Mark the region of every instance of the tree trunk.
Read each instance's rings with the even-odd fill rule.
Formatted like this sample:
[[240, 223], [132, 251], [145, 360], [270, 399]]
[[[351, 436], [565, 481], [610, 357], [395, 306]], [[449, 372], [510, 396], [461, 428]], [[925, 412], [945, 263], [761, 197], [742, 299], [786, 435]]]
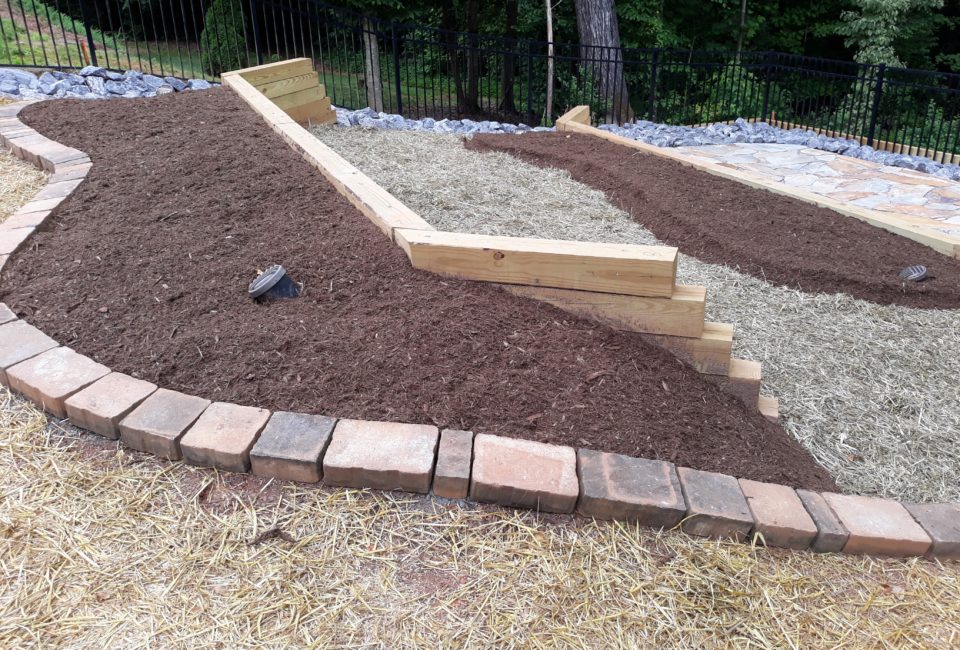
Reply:
[[[514, 86], [515, 70], [515, 57], [513, 49], [514, 43], [506, 47], [507, 53], [503, 55], [503, 65], [501, 77], [501, 100], [499, 109], [505, 113], [516, 114]], [[518, 17], [518, 10], [519, 0], [507, 0], [506, 7], [506, 38], [511, 39], [516, 38], [516, 28]]]
[[454, 83], [458, 114], [464, 112], [466, 103], [458, 60], [458, 47], [456, 29], [456, 20], [452, 2], [443, 2], [442, 7], [442, 27], [446, 44], [448, 60], [448, 79], [453, 79]]
[[747, 0], [741, 0], [741, 7], [739, 21], [739, 25], [737, 41], [737, 47], [736, 51], [738, 60], [739, 60], [742, 49], [746, 20]]
[[553, 34], [552, 11], [551, 0], [545, 0], [546, 8], [547, 36], [548, 49], [547, 62], [547, 77], [546, 100], [545, 113], [543, 123], [548, 125], [552, 123], [554, 84], [554, 57]]
[[466, 96], [468, 112], [479, 112], [479, 83], [480, 71], [479, 38], [478, 34], [479, 26], [479, 0], [467, 0], [467, 26], [469, 47], [467, 58], [467, 85]]
[[614, 0], [575, 0], [577, 24], [581, 48], [582, 67], [587, 67], [593, 75], [593, 80], [600, 95], [608, 105], [608, 117], [611, 121], [622, 123], [633, 119], [634, 114], [629, 102], [629, 95], [624, 76], [624, 66]]
[[384, 111], [383, 86], [380, 68], [379, 46], [375, 23], [369, 18], [364, 18], [363, 27], [364, 65], [365, 71], [364, 75], [366, 94], [368, 106], [379, 112]]

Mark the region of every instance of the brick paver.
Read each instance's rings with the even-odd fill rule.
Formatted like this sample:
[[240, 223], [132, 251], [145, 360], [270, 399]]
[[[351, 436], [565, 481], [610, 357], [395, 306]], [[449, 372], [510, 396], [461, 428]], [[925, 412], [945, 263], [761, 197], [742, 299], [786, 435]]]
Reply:
[[202, 413], [196, 422], [181, 438], [180, 445], [184, 460], [189, 464], [216, 468], [236, 472], [247, 472], [250, 467], [249, 452], [255, 443], [258, 436], [269, 420], [270, 414], [268, 410], [222, 402], [214, 402]]
[[433, 493], [439, 496], [454, 499], [462, 499], [468, 496], [472, 460], [473, 440], [474, 434], [469, 431], [447, 429], [441, 432], [436, 465], [433, 482]]
[[66, 347], [57, 347], [49, 350], [7, 369], [7, 376], [10, 388], [26, 397], [45, 410], [61, 418], [67, 417], [65, 400], [75, 393], [110, 373], [110, 369]]
[[635, 521], [643, 525], [658, 528], [671, 528], [683, 518], [686, 508], [675, 466], [671, 463], [630, 457], [617, 454], [579, 449], [577, 454], [580, 483], [580, 495], [577, 510], [583, 515], [597, 518]]
[[688, 510], [680, 528], [687, 533], [700, 536], [741, 540], [747, 539], [754, 523], [747, 503], [736, 478], [730, 476], [680, 467], [678, 473]]
[[805, 549], [809, 547], [817, 535], [817, 527], [794, 490], [787, 486], [740, 479], [740, 487], [746, 499], [754, 520], [754, 532], [760, 532], [766, 545], [796, 549]]
[[65, 403], [67, 415], [75, 425], [109, 438], [116, 439], [120, 436], [119, 422], [139, 404], [158, 388], [155, 384], [120, 373], [110, 373], [67, 399]]
[[0, 380], [5, 385], [9, 385], [5, 371], [12, 366], [48, 350], [57, 347], [57, 343], [38, 329], [21, 320], [17, 320], [0, 326]]
[[182, 436], [212, 402], [208, 400], [166, 389], [160, 388], [151, 395], [119, 423], [120, 438], [125, 446], [170, 460], [178, 460], [183, 458], [179, 443]]
[[576, 454], [573, 448], [479, 433], [474, 440], [474, 459], [470, 495], [475, 500], [552, 512], [568, 513], [573, 511], [579, 494], [579, 484], [576, 472]]
[[818, 532], [811, 546], [811, 550], [822, 553], [842, 551], [849, 537], [849, 533], [827, 503], [819, 493], [801, 489], [796, 491], [798, 496], [817, 527]]
[[954, 559], [960, 559], [960, 504], [952, 503], [950, 504], [904, 504], [906, 508], [933, 541], [929, 554], [935, 557]]
[[322, 479], [321, 465], [322, 457], [329, 443], [336, 420], [325, 416], [286, 412], [276, 412], [272, 416], [250, 452], [251, 472], [257, 475], [304, 482], [316, 482]]
[[901, 504], [893, 500], [860, 496], [825, 493], [823, 497], [851, 535], [842, 551], [848, 553], [899, 556], [912, 556], [925, 554], [931, 546], [932, 540]]
[[325, 484], [359, 488], [369, 488], [427, 493], [430, 488], [439, 434], [436, 426], [356, 420], [340, 420], [335, 427], [331, 441], [323, 460], [323, 480]]
[[16, 314], [4, 303], [0, 303], [0, 325], [16, 320], [17, 318]]
[[34, 227], [21, 227], [19, 228], [12, 228], [6, 229], [0, 228], [0, 255], [9, 255], [17, 251], [26, 241], [31, 236], [34, 231]]

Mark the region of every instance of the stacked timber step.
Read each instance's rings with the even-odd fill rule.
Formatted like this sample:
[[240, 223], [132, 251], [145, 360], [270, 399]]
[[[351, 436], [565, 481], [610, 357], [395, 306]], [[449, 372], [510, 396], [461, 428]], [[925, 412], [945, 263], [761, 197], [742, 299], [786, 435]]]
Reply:
[[330, 98], [326, 96], [324, 85], [319, 82], [319, 78], [311, 60], [307, 58], [301, 58], [225, 73], [224, 77], [235, 75], [243, 78], [269, 101], [299, 124], [328, 124], [336, 121], [336, 114], [332, 107]]
[[[493, 283], [518, 296], [546, 302], [575, 315], [599, 321], [621, 331], [631, 332], [667, 349], [747, 403], [777, 417], [775, 400], [759, 401], [760, 364], [731, 358], [733, 325], [705, 321], [706, 288], [676, 284], [678, 251], [676, 247], [616, 244], [495, 236], [439, 231], [301, 126], [305, 114], [293, 112], [281, 98], [303, 92], [304, 77], [314, 74], [310, 59], [296, 59], [223, 74], [224, 84], [239, 94], [297, 152], [328, 179], [344, 196], [405, 252], [414, 268], [454, 277]], [[589, 111], [583, 106], [585, 113], [576, 115], [577, 119], [589, 121]]]

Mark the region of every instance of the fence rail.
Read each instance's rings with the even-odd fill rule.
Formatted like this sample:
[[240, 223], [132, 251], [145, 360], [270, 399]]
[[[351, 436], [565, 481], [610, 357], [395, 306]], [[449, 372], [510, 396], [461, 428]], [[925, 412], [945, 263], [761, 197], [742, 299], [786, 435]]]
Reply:
[[155, 75], [215, 79], [225, 70], [294, 57], [311, 57], [334, 103], [347, 108], [370, 107], [413, 117], [484, 118], [547, 125], [572, 106], [588, 104], [599, 121], [619, 122], [643, 119], [671, 124], [701, 124], [742, 118], [810, 128], [819, 132], [841, 134], [890, 149], [950, 161], [960, 160], [960, 75], [854, 63], [773, 52], [721, 52], [607, 48], [554, 43], [553, 105], [547, 106], [548, 43], [382, 20], [331, 6], [319, 0], [227, 0], [195, 2], [188, 0], [158, 0], [149, 3], [124, 0], [0, 0], [0, 65], [69, 70], [92, 64], [114, 69], [135, 69]]

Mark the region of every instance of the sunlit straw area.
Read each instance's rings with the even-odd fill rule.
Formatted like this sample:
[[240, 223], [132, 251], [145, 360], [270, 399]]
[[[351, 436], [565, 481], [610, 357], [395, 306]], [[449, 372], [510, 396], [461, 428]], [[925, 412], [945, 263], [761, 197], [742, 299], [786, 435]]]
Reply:
[[[736, 324], [735, 356], [763, 362], [765, 393], [778, 396], [784, 424], [835, 477], [844, 490], [921, 501], [960, 500], [960, 449], [955, 438], [960, 428], [960, 312], [882, 306], [840, 295], [818, 295], [779, 288], [731, 269], [682, 256], [678, 279], [682, 283], [708, 286], [708, 319]], [[457, 136], [335, 127], [315, 128], [317, 136], [440, 229], [463, 232], [631, 243], [658, 243], [653, 235], [607, 201], [603, 194], [572, 180], [566, 172], [540, 169], [503, 154], [466, 151]]]
[[[33, 166], [16, 158], [0, 146], [0, 201], [0, 224], [4, 221], [44, 185], [47, 176]], [[0, 100], [0, 104], [5, 103]]]
[[943, 597], [960, 589], [960, 567], [919, 560], [896, 561], [768, 550], [735, 543], [708, 542], [671, 532], [659, 534], [619, 524], [528, 513], [396, 493], [374, 493], [274, 483], [163, 462], [54, 422], [49, 425], [39, 412], [0, 389], [0, 571], [0, 647], [252, 647], [516, 647], [708, 647], [949, 646], [960, 640], [958, 599]]

